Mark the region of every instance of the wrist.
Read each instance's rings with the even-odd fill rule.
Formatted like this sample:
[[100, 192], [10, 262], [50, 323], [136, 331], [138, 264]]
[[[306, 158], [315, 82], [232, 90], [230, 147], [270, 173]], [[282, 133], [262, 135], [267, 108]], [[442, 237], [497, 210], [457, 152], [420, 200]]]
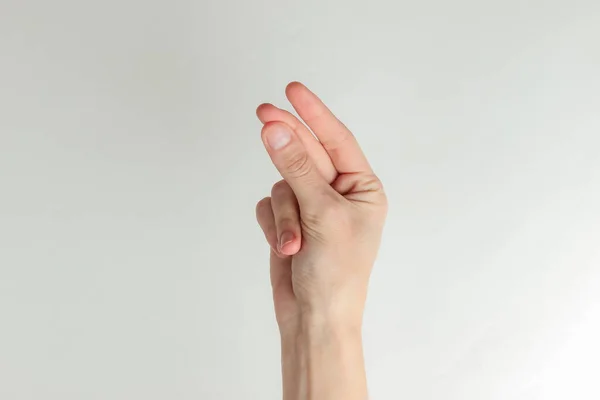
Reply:
[[293, 343], [295, 347], [316, 347], [326, 345], [330, 342], [334, 341], [339, 342], [362, 342], [362, 321], [359, 319], [341, 319], [327, 318], [321, 315], [302, 315], [294, 323], [287, 326], [280, 326], [281, 339], [283, 344]]
[[326, 334], [345, 335], [347, 334], [354, 335], [361, 332], [363, 319], [363, 307], [359, 304], [353, 304], [346, 307], [312, 307], [300, 308], [294, 316], [286, 320], [279, 321], [279, 327], [281, 334], [284, 338], [288, 336], [295, 336], [301, 333], [304, 335], [317, 336]]
[[309, 399], [350, 399], [358, 398], [362, 400], [366, 397], [366, 385], [362, 347], [361, 323], [354, 320], [339, 320], [325, 318], [321, 315], [304, 315], [298, 319], [295, 329], [282, 330], [282, 359], [284, 390], [284, 400]]

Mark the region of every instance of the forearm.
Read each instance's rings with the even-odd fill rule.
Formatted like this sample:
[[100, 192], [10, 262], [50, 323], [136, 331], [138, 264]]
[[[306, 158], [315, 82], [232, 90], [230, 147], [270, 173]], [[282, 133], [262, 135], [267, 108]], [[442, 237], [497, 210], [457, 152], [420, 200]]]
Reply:
[[364, 364], [360, 324], [350, 324], [332, 323], [316, 318], [304, 318], [299, 322], [298, 327], [289, 332], [282, 332], [282, 356], [284, 400], [366, 400], [368, 396]]

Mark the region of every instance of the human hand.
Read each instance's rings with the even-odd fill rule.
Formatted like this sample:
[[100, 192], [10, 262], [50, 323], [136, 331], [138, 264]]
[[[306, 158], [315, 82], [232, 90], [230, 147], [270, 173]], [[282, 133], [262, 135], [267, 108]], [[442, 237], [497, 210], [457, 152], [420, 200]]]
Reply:
[[286, 94], [291, 104], [309, 128], [291, 114], [270, 104], [258, 106], [257, 115], [264, 124], [262, 131], [263, 142], [274, 164], [284, 179], [274, 185], [271, 196], [260, 201], [257, 206], [257, 218], [271, 247], [271, 276], [277, 321], [282, 333], [298, 331], [300, 323], [326, 321], [349, 327], [360, 328], [370, 273], [377, 254], [388, 203], [381, 184], [372, 170], [353, 135], [312, 92], [300, 83], [294, 82], [287, 86]]

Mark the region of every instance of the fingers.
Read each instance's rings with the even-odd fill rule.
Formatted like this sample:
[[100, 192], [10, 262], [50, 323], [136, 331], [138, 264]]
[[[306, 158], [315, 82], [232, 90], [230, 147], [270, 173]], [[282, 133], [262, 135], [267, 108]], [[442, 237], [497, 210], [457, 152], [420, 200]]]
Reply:
[[[270, 257], [270, 277], [273, 290], [273, 294], [276, 299], [276, 304], [288, 304], [293, 301], [294, 296], [291, 277], [291, 257], [280, 254], [277, 250], [277, 230], [274, 215], [272, 208], [271, 198], [265, 198], [258, 203], [256, 209], [256, 215], [259, 223], [271, 248]], [[277, 315], [283, 314], [278, 311]]]
[[319, 140], [329, 155], [336, 169], [340, 173], [370, 172], [371, 168], [367, 160], [353, 135], [342, 122], [338, 120], [335, 116], [315, 94], [299, 82], [291, 82], [286, 89], [286, 94], [293, 107]]
[[277, 252], [278, 247], [278, 243], [277, 230], [274, 215], [272, 208], [271, 198], [267, 197], [258, 202], [256, 209], [256, 217], [259, 224], [272, 251]]
[[284, 180], [274, 185], [272, 192], [274, 196], [273, 198], [268, 197], [261, 200], [256, 207], [256, 216], [259, 224], [272, 251], [279, 257], [285, 257], [294, 255], [300, 250], [301, 244], [301, 233], [300, 218], [297, 201], [289, 185], [285, 184]]
[[317, 169], [306, 148], [303, 143], [288, 125], [281, 122], [266, 123], [262, 130], [262, 138], [265, 146], [275, 166], [283, 177], [291, 187], [301, 207], [315, 206], [319, 201], [321, 195], [333, 190], [329, 184]]
[[320, 173], [322, 174], [326, 181], [330, 183], [334, 181], [338, 174], [328, 154], [309, 129], [291, 113], [285, 110], [280, 109], [271, 104], [266, 103], [261, 105], [257, 108], [256, 115], [263, 124], [270, 122], [280, 121], [291, 127], [302, 141]]
[[301, 234], [300, 217], [298, 205], [295, 195], [290, 186], [283, 180], [273, 185], [271, 203], [276, 227], [278, 243], [278, 251], [283, 255], [291, 256], [295, 254], [300, 250], [301, 242]]

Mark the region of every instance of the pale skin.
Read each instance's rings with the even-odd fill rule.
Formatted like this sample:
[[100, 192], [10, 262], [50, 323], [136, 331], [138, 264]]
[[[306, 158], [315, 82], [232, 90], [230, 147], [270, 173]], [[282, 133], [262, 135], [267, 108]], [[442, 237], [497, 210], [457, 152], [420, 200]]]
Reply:
[[261, 104], [257, 110], [257, 116], [264, 125], [261, 134], [266, 150], [283, 179], [274, 185], [270, 196], [260, 201], [257, 206], [257, 219], [271, 248], [270, 273], [276, 317], [281, 335], [283, 390], [283, 400], [366, 400], [368, 396], [361, 335], [363, 315], [369, 278], [378, 250], [387, 209], [387, 200], [381, 184], [360, 148], [354, 136], [334, 115], [315, 94], [297, 81], [287, 85], [286, 96], [302, 121], [290, 113], [271, 104]]

